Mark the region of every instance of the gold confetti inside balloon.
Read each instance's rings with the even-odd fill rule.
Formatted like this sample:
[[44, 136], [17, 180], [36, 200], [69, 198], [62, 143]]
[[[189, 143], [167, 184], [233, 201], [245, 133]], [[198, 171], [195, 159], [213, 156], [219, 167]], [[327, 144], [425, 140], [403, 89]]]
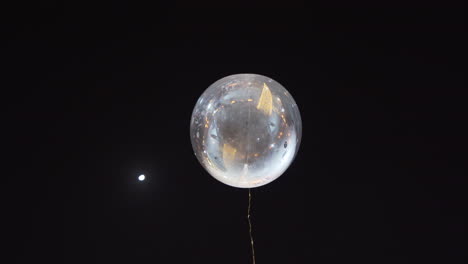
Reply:
[[258, 187], [267, 184], [281, 176], [294, 159], [300, 145], [302, 126], [299, 110], [293, 98], [285, 88], [277, 82], [265, 76], [254, 74], [236, 74], [220, 79], [207, 88], [198, 100], [192, 114], [190, 129], [192, 146], [196, 156], [204, 168], [215, 178], [221, 182], [234, 187], [247, 188]]

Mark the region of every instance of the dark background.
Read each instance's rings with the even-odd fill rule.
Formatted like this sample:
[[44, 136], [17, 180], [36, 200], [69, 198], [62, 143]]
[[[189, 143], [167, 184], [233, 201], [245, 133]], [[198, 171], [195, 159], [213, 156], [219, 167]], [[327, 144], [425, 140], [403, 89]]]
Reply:
[[[192, 109], [199, 96], [213, 82], [227, 75], [238, 73], [256, 73], [268, 76], [283, 84], [296, 99], [303, 119], [303, 139], [297, 158], [283, 176], [268, 185], [253, 190], [253, 221], [257, 263], [462, 263], [466, 262], [465, 226], [466, 200], [466, 171], [461, 154], [466, 116], [463, 111], [464, 68], [463, 9], [461, 4], [395, 4], [313, 2], [309, 6], [297, 1], [271, 2], [152, 3], [144, 4], [119, 1], [103, 4], [65, 3], [49, 1], [34, 4], [20, 3], [2, 8], [2, 76], [3, 142], [2, 199], [3, 239], [7, 245], [4, 263], [250, 263], [250, 249], [246, 219], [247, 190], [229, 187], [216, 181], [199, 165], [190, 146], [189, 123]], [[146, 173], [147, 181], [138, 183], [137, 176]]]

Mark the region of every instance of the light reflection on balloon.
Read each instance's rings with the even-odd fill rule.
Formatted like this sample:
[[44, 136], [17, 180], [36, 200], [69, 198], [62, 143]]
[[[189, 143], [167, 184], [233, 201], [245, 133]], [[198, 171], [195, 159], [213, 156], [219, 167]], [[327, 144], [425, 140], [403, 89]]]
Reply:
[[301, 138], [302, 128], [300, 113], [294, 100], [284, 87], [275, 81], [265, 76], [254, 74], [236, 74], [221, 79], [212, 84], [201, 96], [196, 104], [192, 114], [190, 131], [192, 144], [195, 154], [202, 165], [214, 178], [228, 185], [243, 188], [250, 188], [262, 186], [278, 178], [289, 166], [293, 160], [298, 150]]

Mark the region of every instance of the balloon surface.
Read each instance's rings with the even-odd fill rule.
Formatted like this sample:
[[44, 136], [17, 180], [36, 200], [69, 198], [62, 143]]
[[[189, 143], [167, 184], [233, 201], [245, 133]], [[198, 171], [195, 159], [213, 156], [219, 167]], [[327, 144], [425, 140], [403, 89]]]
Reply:
[[237, 74], [222, 78], [208, 87], [197, 101], [192, 114], [190, 129], [192, 146], [196, 156], [204, 168], [215, 178], [223, 183], [234, 187], [247, 188], [258, 187], [267, 184], [276, 179], [289, 167], [297, 152], [300, 144], [302, 129], [301, 117], [297, 106], [293, 98], [285, 88], [275, 81], [265, 76], [254, 74]]

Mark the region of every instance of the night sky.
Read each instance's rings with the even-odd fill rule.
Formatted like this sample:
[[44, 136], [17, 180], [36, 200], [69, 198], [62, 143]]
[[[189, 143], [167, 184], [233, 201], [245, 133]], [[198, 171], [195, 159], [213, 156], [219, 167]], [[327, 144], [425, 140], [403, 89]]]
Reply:
[[[302, 142], [295, 160], [282, 176], [268, 185], [253, 189], [252, 222], [257, 264], [348, 263], [464, 263], [466, 259], [466, 194], [467, 184], [463, 142], [466, 117], [462, 110], [467, 100], [463, 96], [465, 67], [461, 67], [464, 29], [462, 4], [426, 5], [407, 4], [382, 6], [366, 3], [333, 4], [328, 1], [313, 1], [312, 7], [296, 1], [251, 3], [246, 1], [179, 4], [175, 3], [147, 4], [120, 1], [104, 4], [65, 3], [50, 1], [31, 5], [18, 3], [2, 9], [2, 85], [2, 164], [2, 238], [7, 243], [2, 263], [175, 263], [229, 264], [251, 263], [247, 218], [248, 190], [230, 187], [215, 180], [199, 165], [191, 147], [189, 129], [191, 113], [198, 98], [207, 87], [224, 76], [239, 73], [258, 73], [272, 78], [287, 88], [298, 104], [303, 122]], [[140, 174], [146, 174], [146, 181], [137, 181]]]

